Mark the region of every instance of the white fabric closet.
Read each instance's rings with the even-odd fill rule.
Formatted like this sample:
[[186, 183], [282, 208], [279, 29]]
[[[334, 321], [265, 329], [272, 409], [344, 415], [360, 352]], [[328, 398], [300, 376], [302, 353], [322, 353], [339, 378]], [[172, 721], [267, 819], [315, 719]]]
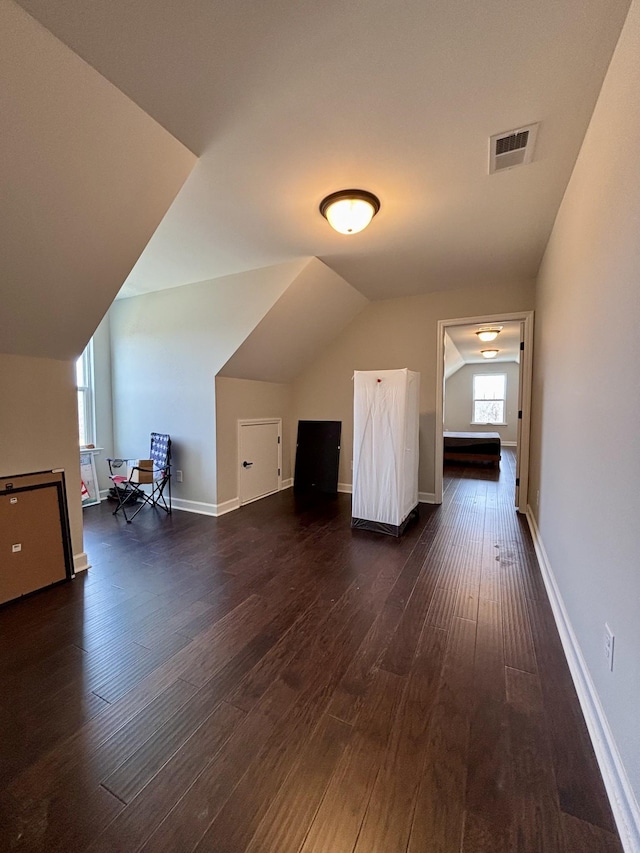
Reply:
[[417, 514], [418, 492], [419, 373], [404, 369], [377, 371], [354, 371], [354, 427], [352, 527], [370, 529], [399, 536], [413, 516]]

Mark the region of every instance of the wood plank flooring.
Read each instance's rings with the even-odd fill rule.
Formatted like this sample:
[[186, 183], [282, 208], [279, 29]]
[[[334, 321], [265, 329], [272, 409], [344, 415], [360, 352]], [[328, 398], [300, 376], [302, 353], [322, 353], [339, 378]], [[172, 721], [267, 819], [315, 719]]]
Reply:
[[526, 524], [513, 510], [514, 453], [506, 448], [500, 471], [450, 466], [446, 471], [443, 507], [421, 506], [421, 518], [400, 540], [350, 529], [350, 497], [302, 503], [288, 490], [218, 519], [177, 512], [168, 517], [145, 508], [130, 526], [112, 516], [110, 503], [85, 509], [85, 546], [93, 568], [75, 580], [0, 609], [0, 850], [77, 853], [206, 853], [513, 853], [621, 853], [621, 847], [545, 593]]

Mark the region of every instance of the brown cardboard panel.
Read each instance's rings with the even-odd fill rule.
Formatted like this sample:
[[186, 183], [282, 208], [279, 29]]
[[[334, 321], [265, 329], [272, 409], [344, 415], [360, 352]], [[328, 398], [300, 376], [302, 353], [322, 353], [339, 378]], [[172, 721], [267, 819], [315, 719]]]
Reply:
[[63, 472], [45, 471], [41, 472], [14, 475], [0, 478], [0, 493], [14, 489], [20, 489], [52, 484], [58, 483], [63, 484], [64, 480]]
[[127, 468], [127, 475], [130, 481], [134, 483], [143, 484], [153, 483], [155, 474], [154, 469], [154, 460], [150, 459], [140, 459], [138, 460], [133, 460], [131, 465]]
[[[58, 484], [60, 476], [50, 474], [16, 478], [4, 478], [0, 483], [0, 603], [4, 602], [65, 579], [67, 575], [64, 544], [64, 532], [61, 520]], [[6, 490], [7, 483], [14, 483], [14, 489]], [[41, 485], [43, 478], [50, 481], [47, 485]], [[34, 487], [27, 490], [22, 490], [26, 486]]]

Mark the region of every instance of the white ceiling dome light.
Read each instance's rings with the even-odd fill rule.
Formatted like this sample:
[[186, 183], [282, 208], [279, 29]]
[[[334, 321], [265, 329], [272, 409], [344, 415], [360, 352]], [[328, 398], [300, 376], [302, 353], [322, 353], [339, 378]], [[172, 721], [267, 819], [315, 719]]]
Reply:
[[481, 351], [482, 356], [487, 359], [493, 359], [498, 355], [499, 351], [498, 349], [486, 349]]
[[355, 234], [365, 229], [380, 208], [380, 201], [376, 196], [365, 190], [352, 189], [335, 192], [324, 198], [320, 205], [320, 212], [334, 229], [343, 234]]
[[480, 341], [485, 342], [489, 342], [495, 339], [498, 335], [502, 329], [502, 326], [492, 326], [494, 327], [480, 329], [474, 333], [478, 336]]

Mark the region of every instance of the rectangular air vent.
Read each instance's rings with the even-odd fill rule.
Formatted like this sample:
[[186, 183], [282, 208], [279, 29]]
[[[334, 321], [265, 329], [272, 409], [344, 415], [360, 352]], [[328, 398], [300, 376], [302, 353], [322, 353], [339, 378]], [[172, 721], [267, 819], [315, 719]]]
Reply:
[[490, 137], [489, 160], [489, 174], [528, 163], [532, 160], [534, 146], [539, 124], [533, 124]]

